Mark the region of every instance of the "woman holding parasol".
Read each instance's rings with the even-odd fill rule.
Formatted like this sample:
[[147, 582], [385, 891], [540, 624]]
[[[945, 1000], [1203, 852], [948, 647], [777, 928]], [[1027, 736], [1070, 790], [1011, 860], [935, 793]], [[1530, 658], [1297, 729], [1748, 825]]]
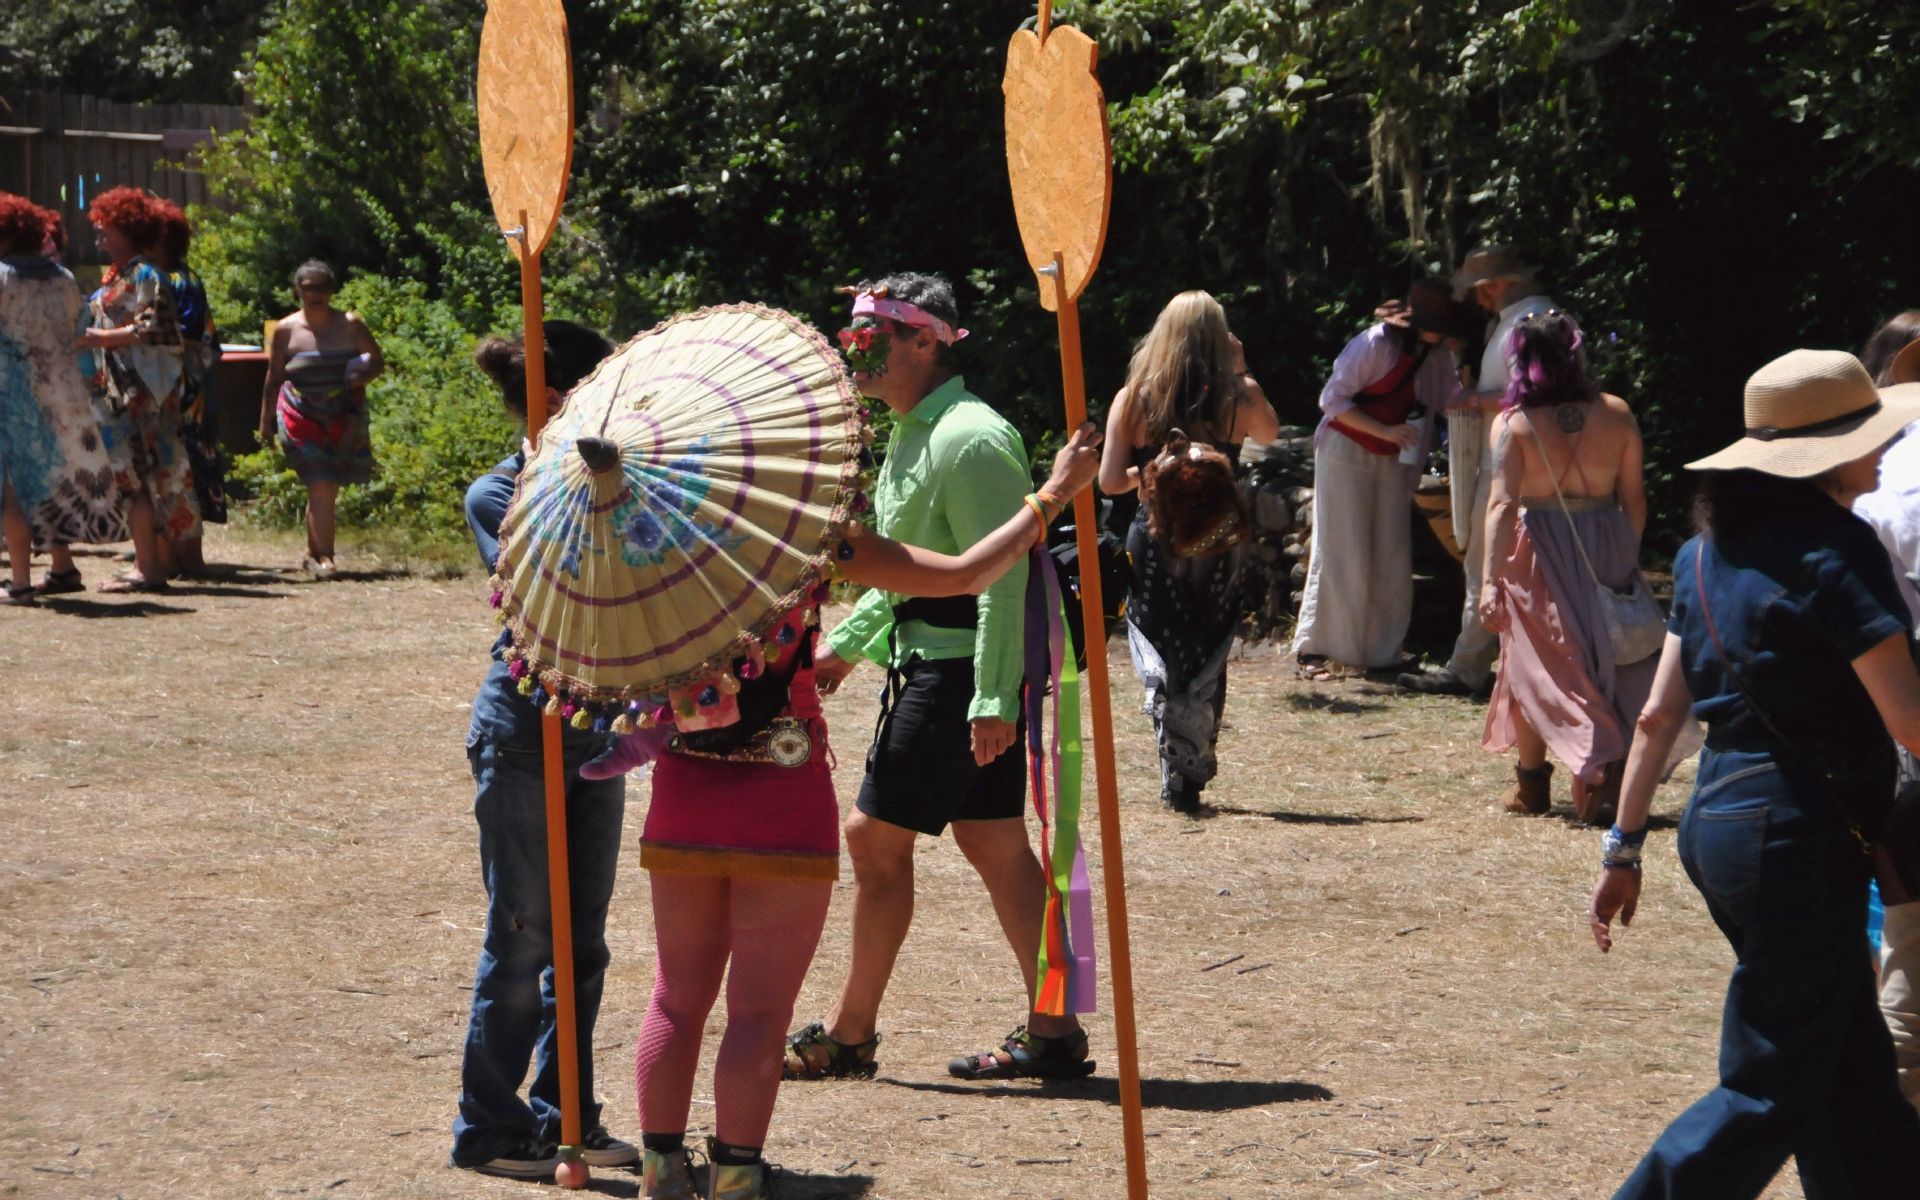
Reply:
[[741, 304], [684, 315], [635, 339], [575, 388], [534, 445], [502, 525], [496, 599], [510, 628], [505, 670], [519, 692], [577, 729], [629, 734], [614, 752], [578, 771], [583, 780], [613, 777], [649, 761], [656, 765], [641, 859], [653, 876], [657, 979], [636, 1058], [649, 1196], [700, 1195], [684, 1135], [706, 1015], [726, 978], [729, 1018], [715, 1070], [717, 1121], [710, 1194], [730, 1200], [765, 1195], [768, 1177], [760, 1153], [779, 1084], [784, 1027], [820, 934], [839, 860], [836, 804], [813, 660], [819, 610], [832, 577], [932, 596], [978, 592], [1021, 559], [1097, 467], [1097, 432], [1087, 425], [1061, 453], [1052, 481], [964, 555], [938, 555], [872, 535], [863, 525], [867, 437], [863, 406], [839, 357], [817, 333], [784, 312]]
[[[780, 1081], [782, 1035], [821, 934], [839, 861], [838, 814], [814, 674], [820, 587], [766, 643], [764, 669], [743, 682], [734, 698], [741, 719], [723, 728], [682, 735], [668, 722], [628, 737], [606, 760], [582, 768], [588, 779], [655, 759], [653, 793], [642, 841], [642, 863], [651, 873], [658, 967], [653, 997], [640, 1034], [635, 1066], [645, 1149], [644, 1192], [656, 1200], [689, 1200], [701, 1194], [683, 1138], [706, 1017], [726, 976], [728, 1017], [714, 1073], [717, 1136], [709, 1140], [710, 1194], [716, 1200], [747, 1200], [767, 1195], [762, 1149]], [[1019, 514], [960, 556], [942, 555], [856, 529], [836, 550], [837, 574], [860, 585], [922, 596], [977, 594], [1022, 558], [1097, 470], [1099, 436], [1089, 423], [1059, 452], [1052, 477]], [[810, 769], [792, 761], [793, 746], [811, 742]], [[806, 737], [789, 742], [796, 719], [806, 721]]]

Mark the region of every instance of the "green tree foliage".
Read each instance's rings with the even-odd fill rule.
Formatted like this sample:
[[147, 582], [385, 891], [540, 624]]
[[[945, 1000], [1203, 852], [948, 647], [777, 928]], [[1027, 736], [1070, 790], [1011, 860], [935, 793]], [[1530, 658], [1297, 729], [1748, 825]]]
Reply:
[[0, 0], [0, 91], [43, 90], [90, 95], [122, 103], [240, 104], [243, 98], [240, 73], [249, 47], [272, 0]]
[[[1684, 532], [1685, 462], [1737, 434], [1742, 380], [1766, 359], [1797, 345], [1858, 347], [1876, 320], [1905, 305], [1920, 258], [1900, 219], [1920, 200], [1920, 137], [1906, 80], [1916, 53], [1912, 6], [1853, 0], [1280, 0], [1062, 0], [1055, 16], [1096, 36], [1115, 139], [1115, 192], [1106, 258], [1082, 304], [1088, 372], [1096, 406], [1122, 382], [1129, 348], [1175, 292], [1200, 286], [1220, 296], [1283, 417], [1308, 423], [1328, 362], [1379, 301], [1487, 239], [1514, 241], [1543, 268], [1545, 286], [1583, 322], [1596, 371], [1643, 415], [1661, 539]], [[627, 335], [680, 308], [746, 298], [794, 309], [831, 332], [845, 311], [834, 287], [899, 268], [942, 271], [956, 282], [969, 329], [962, 356], [969, 383], [1037, 441], [1060, 422], [1052, 319], [1039, 308], [1006, 193], [1000, 86], [1006, 40], [1034, 8], [1017, 0], [568, 0], [580, 124], [570, 205], [546, 262], [551, 309]], [[509, 324], [515, 278], [485, 209], [471, 103], [480, 0], [282, 0], [251, 68], [263, 116], [214, 163], [239, 208], [197, 251], [235, 328], [286, 304], [285, 274], [309, 254], [421, 287], [416, 298], [470, 334]]]
[[281, 0], [252, 59], [249, 82], [260, 111], [246, 130], [224, 140], [208, 157], [208, 168], [233, 214], [199, 213], [206, 230], [195, 256], [227, 323], [247, 327], [291, 307], [290, 271], [309, 257], [360, 270], [426, 281], [437, 296], [457, 290], [456, 305], [480, 322], [517, 290], [489, 219], [479, 158], [472, 87], [482, 0]]

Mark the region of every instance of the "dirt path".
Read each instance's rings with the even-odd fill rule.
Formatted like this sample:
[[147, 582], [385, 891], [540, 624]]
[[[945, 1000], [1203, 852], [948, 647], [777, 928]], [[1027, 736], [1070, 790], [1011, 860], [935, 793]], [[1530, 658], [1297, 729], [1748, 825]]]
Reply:
[[[492, 630], [479, 581], [375, 576], [316, 586], [287, 571], [250, 568], [161, 598], [84, 598], [0, 616], [0, 1194], [55, 1197], [532, 1195], [446, 1167], [460, 1043], [483, 911], [462, 739]], [[1217, 1197], [1316, 1193], [1607, 1196], [1670, 1117], [1711, 1085], [1728, 951], [1675, 862], [1672, 834], [1684, 787], [1662, 792], [1640, 923], [1610, 958], [1595, 952], [1581, 918], [1597, 855], [1597, 836], [1557, 817], [1522, 821], [1490, 808], [1510, 764], [1478, 751], [1480, 707], [1292, 681], [1276, 657], [1234, 667], [1214, 815], [1192, 822], [1159, 810], [1151, 742], [1123, 650], [1114, 661], [1151, 1178], [1156, 1194]], [[866, 1084], [785, 1086], [768, 1153], [789, 1170], [788, 1196], [1124, 1196], [1103, 936], [1102, 1012], [1090, 1021], [1100, 1077], [1068, 1087], [957, 1085], [943, 1070], [950, 1054], [991, 1045], [1020, 1019], [1017, 976], [983, 892], [948, 839], [925, 844], [916, 921], [883, 1015], [882, 1078]], [[611, 1129], [637, 1139], [629, 1054], [651, 982], [650, 918], [633, 842], [645, 809], [643, 786], [634, 788], [611, 932], [614, 961], [596, 1049]], [[878, 677], [869, 671], [831, 703], [843, 803], [854, 795]], [[843, 883], [795, 1021], [823, 1013], [845, 968], [848, 883]], [[216, 538], [210, 554], [231, 564], [291, 562], [286, 547]], [[635, 1196], [638, 1177], [609, 1171], [597, 1188]], [[1789, 1173], [1769, 1195], [1799, 1196]], [[109, 565], [83, 559], [90, 583]]]

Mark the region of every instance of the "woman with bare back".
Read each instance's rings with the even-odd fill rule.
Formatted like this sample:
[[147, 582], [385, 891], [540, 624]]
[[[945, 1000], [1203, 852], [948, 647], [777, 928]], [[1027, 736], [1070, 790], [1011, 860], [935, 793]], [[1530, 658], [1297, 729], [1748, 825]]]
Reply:
[[310, 493], [307, 507], [308, 553], [302, 565], [321, 580], [334, 576], [335, 505], [341, 485], [370, 482], [374, 471], [365, 387], [385, 369], [381, 350], [359, 314], [336, 310], [331, 302], [337, 287], [333, 269], [323, 262], [309, 261], [296, 270], [293, 282], [302, 307], [275, 324], [262, 402], [260, 437], [264, 445], [278, 436], [283, 453]]
[[1516, 780], [1502, 799], [1508, 812], [1538, 815], [1550, 809], [1550, 751], [1572, 771], [1575, 809], [1581, 821], [1611, 823], [1633, 725], [1649, 693], [1659, 655], [1620, 664], [1595, 584], [1620, 592], [1640, 580], [1639, 549], [1647, 512], [1642, 473], [1642, 440], [1633, 414], [1621, 398], [1601, 393], [1587, 375], [1579, 330], [1563, 312], [1548, 310], [1520, 321], [1507, 348], [1512, 368], [1503, 410], [1491, 432], [1498, 462], [1487, 513], [1485, 581], [1480, 600], [1482, 619], [1500, 635], [1501, 667], [1490, 705], [1482, 746], [1491, 751], [1517, 747]]

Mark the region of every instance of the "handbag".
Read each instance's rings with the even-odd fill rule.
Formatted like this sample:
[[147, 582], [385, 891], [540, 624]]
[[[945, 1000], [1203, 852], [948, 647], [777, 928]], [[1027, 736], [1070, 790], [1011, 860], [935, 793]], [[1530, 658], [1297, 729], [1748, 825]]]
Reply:
[[1562, 512], [1566, 516], [1579, 553], [1594, 584], [1596, 601], [1613, 648], [1615, 665], [1636, 663], [1658, 652], [1663, 644], [1666, 632], [1666, 619], [1643, 572], [1636, 568], [1625, 590], [1612, 589], [1600, 580], [1569, 512], [1551, 460], [1530, 418], [1529, 430], [1540, 450]]
[[1704, 574], [1710, 543], [1703, 539], [1696, 563], [1696, 585], [1701, 611], [1720, 664], [1748, 707], [1776, 742], [1780, 744], [1819, 785], [1825, 799], [1840, 813], [1870, 859], [1884, 904], [1895, 905], [1920, 900], [1920, 781], [1901, 786], [1873, 838], [1863, 832], [1861, 819], [1835, 796], [1828, 773], [1814, 764], [1778, 728], [1761, 708], [1733, 666], [1717, 634], [1704, 586]]

